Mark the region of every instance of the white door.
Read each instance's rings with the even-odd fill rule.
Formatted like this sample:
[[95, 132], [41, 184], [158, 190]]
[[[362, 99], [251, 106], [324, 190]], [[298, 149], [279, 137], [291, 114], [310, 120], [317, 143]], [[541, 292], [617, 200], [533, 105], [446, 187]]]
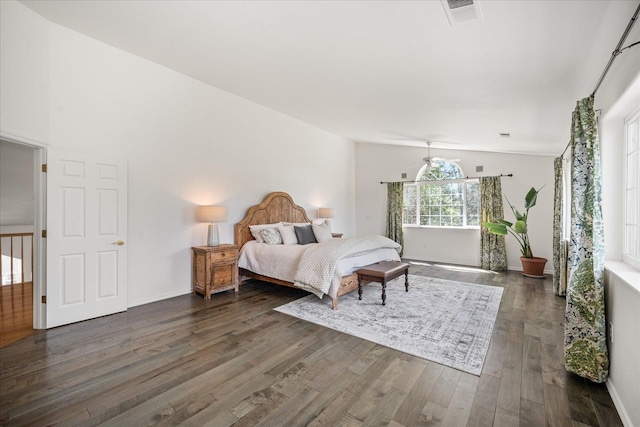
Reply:
[[127, 168], [126, 161], [81, 153], [67, 152], [49, 149], [47, 159], [47, 195], [46, 278], [46, 327], [49, 328], [127, 310]]

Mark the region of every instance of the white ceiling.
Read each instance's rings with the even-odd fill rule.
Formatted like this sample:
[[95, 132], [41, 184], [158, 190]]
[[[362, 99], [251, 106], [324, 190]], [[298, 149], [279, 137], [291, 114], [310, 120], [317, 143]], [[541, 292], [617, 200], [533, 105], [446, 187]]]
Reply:
[[[359, 142], [398, 143], [395, 139], [431, 139], [434, 147], [543, 154], [559, 154], [568, 142], [571, 112], [577, 100], [590, 94], [637, 5], [637, 1], [590, 0], [510, 1], [480, 0], [483, 19], [451, 26], [441, 1], [53, 1], [21, 1], [51, 21], [329, 131]], [[499, 132], [510, 132], [511, 138], [500, 138]]]

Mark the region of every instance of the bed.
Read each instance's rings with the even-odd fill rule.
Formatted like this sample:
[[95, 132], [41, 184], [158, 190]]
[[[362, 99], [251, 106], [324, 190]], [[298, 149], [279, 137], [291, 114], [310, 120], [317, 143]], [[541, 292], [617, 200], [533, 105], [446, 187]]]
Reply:
[[399, 260], [399, 245], [381, 236], [374, 236], [346, 239], [332, 239], [332, 241], [308, 245], [268, 245], [256, 242], [249, 226], [282, 223], [291, 224], [312, 223], [303, 207], [296, 205], [290, 195], [284, 192], [273, 192], [268, 194], [262, 202], [249, 208], [241, 221], [235, 225], [234, 234], [235, 243], [241, 248], [239, 263], [239, 274], [243, 276], [267, 282], [290, 287], [302, 288], [322, 297], [322, 295], [311, 289], [306, 288], [294, 278], [298, 265], [295, 260], [306, 256], [304, 252], [315, 250], [318, 245], [331, 246], [334, 251], [339, 251], [340, 245], [362, 245], [374, 239], [383, 239], [391, 243], [378, 249], [363, 251], [356, 256], [350, 256], [338, 262], [329, 289], [325, 292], [332, 300], [332, 308], [337, 310], [339, 297], [358, 288], [357, 274], [353, 273], [360, 267], [381, 261]]

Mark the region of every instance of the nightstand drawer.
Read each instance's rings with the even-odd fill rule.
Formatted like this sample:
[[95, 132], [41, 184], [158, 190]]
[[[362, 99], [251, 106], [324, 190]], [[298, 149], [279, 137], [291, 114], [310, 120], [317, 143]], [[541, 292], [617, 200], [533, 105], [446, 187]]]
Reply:
[[220, 251], [211, 253], [211, 261], [215, 263], [220, 262], [228, 261], [235, 262], [236, 256], [236, 251], [234, 250], [222, 250], [224, 251]]

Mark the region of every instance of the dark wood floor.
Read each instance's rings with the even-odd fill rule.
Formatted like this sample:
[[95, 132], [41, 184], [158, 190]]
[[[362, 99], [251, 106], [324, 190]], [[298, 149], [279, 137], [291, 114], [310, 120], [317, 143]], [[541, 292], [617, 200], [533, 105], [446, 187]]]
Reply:
[[177, 425], [351, 426], [372, 425], [409, 426], [622, 426], [606, 388], [567, 373], [563, 368], [562, 331], [564, 299], [551, 294], [551, 280], [528, 279], [515, 272], [499, 274], [459, 270], [425, 265], [412, 265], [411, 273], [505, 287], [503, 298], [482, 374], [478, 377], [275, 312], [274, 307], [305, 295], [302, 291], [255, 282], [243, 286], [237, 295], [231, 291], [215, 295], [209, 302], [192, 294], [133, 308], [127, 312], [40, 332], [0, 349], [0, 425]]
[[1, 286], [0, 293], [0, 348], [4, 347], [13, 342], [17, 341], [34, 333], [33, 327], [33, 284], [30, 282], [17, 284]]

